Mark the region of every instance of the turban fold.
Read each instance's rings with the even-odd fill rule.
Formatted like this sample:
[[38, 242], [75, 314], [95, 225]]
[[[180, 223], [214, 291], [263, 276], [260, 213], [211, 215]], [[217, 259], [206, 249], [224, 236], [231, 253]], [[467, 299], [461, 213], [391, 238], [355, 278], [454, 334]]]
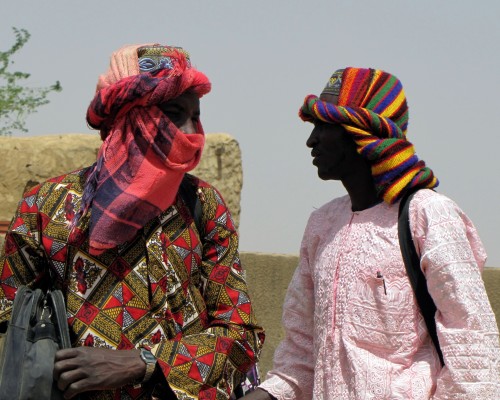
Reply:
[[439, 184], [431, 169], [426, 166], [424, 161], [418, 159], [413, 146], [406, 138], [408, 119], [408, 107], [401, 82], [395, 76], [380, 70], [348, 67], [333, 74], [322, 93], [338, 95], [337, 104], [320, 100], [317, 96], [307, 95], [299, 112], [299, 117], [305, 121], [319, 120], [329, 123], [342, 124], [355, 142], [359, 153], [370, 162], [372, 174], [379, 198], [390, 204], [397, 202], [406, 191], [418, 188], [434, 188]]
[[89, 252], [96, 255], [133, 239], [139, 230], [173, 204], [185, 172], [192, 170], [199, 162], [204, 144], [203, 128], [198, 121], [195, 134], [183, 134], [157, 106], [188, 92], [201, 97], [212, 89], [208, 78], [191, 66], [188, 53], [177, 47], [148, 44], [126, 46], [112, 54], [109, 70], [99, 78], [95, 96], [87, 110], [87, 121], [90, 126], [100, 130], [103, 143], [99, 150], [96, 164], [92, 167], [85, 184], [80, 210], [72, 222], [73, 234], [81, 237], [83, 217], [89, 214]]

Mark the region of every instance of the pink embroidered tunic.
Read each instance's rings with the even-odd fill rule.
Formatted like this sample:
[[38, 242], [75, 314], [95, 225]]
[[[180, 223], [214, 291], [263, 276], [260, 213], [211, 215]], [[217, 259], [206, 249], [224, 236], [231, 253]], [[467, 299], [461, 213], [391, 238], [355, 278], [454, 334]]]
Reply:
[[500, 350], [498, 328], [480, 275], [487, 256], [473, 224], [453, 201], [430, 190], [420, 190], [410, 203], [410, 226], [416, 247], [421, 257], [421, 267], [426, 277], [429, 291], [437, 306], [436, 321], [438, 336], [445, 363], [443, 369], [428, 333], [406, 273], [399, 247], [397, 228], [398, 204], [391, 206], [383, 203], [359, 212], [352, 212], [349, 196], [336, 199], [313, 212], [307, 225], [301, 247], [300, 263], [290, 284], [284, 306], [283, 323], [286, 329], [286, 337], [275, 352], [274, 367], [260, 386], [278, 399], [322, 400], [331, 399], [482, 399], [500, 399]]

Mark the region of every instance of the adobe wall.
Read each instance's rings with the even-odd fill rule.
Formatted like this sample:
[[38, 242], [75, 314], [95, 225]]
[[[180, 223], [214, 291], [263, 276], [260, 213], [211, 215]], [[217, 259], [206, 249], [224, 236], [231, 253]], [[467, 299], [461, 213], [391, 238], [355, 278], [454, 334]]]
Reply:
[[[3, 156], [0, 160], [0, 221], [9, 221], [12, 217], [18, 203], [28, 184], [29, 188], [47, 179], [90, 165], [95, 162], [98, 149], [101, 141], [98, 134], [63, 134], [20, 138], [0, 137], [0, 152]], [[220, 133], [206, 134], [206, 144], [200, 163], [193, 173], [212, 184], [220, 190], [232, 213], [235, 222], [238, 227], [240, 212], [240, 196], [243, 182], [242, 173], [241, 153], [238, 142], [228, 134]]]

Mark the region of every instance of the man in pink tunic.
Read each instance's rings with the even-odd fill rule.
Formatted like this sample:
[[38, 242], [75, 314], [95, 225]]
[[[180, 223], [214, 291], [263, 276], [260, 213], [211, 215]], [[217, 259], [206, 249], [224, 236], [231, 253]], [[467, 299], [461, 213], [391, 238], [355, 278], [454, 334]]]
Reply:
[[[307, 142], [320, 179], [341, 181], [349, 194], [331, 201], [312, 213], [306, 227], [300, 251], [300, 263], [290, 284], [284, 306], [283, 322], [287, 335], [276, 351], [273, 368], [258, 390], [247, 396], [246, 400], [293, 399], [500, 399], [500, 352], [498, 327], [481, 278], [486, 258], [485, 250], [472, 222], [453, 201], [433, 190], [439, 183], [432, 171], [416, 155], [412, 144], [407, 141], [408, 108], [401, 83], [395, 76], [379, 70], [349, 67], [335, 72], [319, 97], [308, 95], [299, 113], [301, 119], [314, 123], [314, 128]], [[430, 295], [436, 306], [435, 323], [444, 366], [430, 337], [405, 268], [398, 239], [398, 206], [404, 195], [417, 190], [409, 205], [410, 229]]]

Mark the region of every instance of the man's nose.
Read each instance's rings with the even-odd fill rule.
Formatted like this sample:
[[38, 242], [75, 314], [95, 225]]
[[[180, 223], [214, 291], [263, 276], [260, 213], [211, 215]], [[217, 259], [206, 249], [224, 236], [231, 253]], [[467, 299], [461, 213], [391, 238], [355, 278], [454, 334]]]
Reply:
[[191, 134], [196, 133], [196, 124], [190, 119], [186, 120], [179, 128], [183, 133], [187, 134]]
[[306, 146], [310, 148], [314, 147], [314, 146], [317, 142], [316, 128], [314, 128], [311, 133], [309, 137], [306, 142]]

